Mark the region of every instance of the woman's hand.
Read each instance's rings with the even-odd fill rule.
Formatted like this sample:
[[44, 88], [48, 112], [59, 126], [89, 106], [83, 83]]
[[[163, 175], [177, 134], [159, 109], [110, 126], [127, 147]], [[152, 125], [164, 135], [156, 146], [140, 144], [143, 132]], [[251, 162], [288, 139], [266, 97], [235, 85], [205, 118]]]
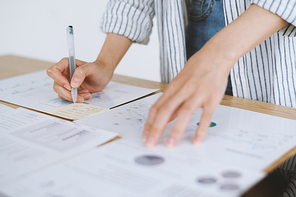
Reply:
[[162, 96], [160, 98], [151, 108], [144, 130], [143, 135], [147, 147], [152, 147], [158, 142], [168, 122], [178, 117], [166, 143], [167, 146], [174, 147], [181, 137], [193, 113], [199, 108], [203, 108], [203, 113], [193, 141], [196, 143], [201, 143], [206, 134], [208, 128], [214, 111], [220, 102], [224, 94], [230, 69], [234, 63], [225, 61], [214, 56], [212, 52], [206, 49], [202, 49], [190, 58], [184, 68], [169, 85]]
[[76, 68], [71, 81], [70, 79], [69, 58], [63, 58], [62, 60], [50, 67], [47, 71], [48, 76], [54, 80], [54, 84], [53, 89], [58, 94], [59, 98], [66, 100], [72, 101], [71, 91], [71, 87], [78, 88], [77, 102], [81, 103], [91, 98], [91, 94], [90, 93], [94, 92], [98, 92], [104, 89], [111, 79], [113, 75], [113, 69], [110, 69], [102, 63], [98, 62], [89, 63], [78, 60], [76, 60]]
[[111, 79], [113, 75], [115, 69], [118, 64], [124, 55], [131, 45], [132, 41], [127, 38], [123, 36], [111, 33], [108, 33], [104, 44], [95, 62], [89, 63], [78, 60], [76, 60], [76, 68], [71, 80], [70, 82], [69, 58], [64, 58], [59, 62], [49, 68], [47, 71], [48, 76], [54, 80], [54, 85], [53, 87], [54, 91], [58, 93], [59, 98], [67, 100], [72, 101], [71, 91], [71, 87], [78, 88], [77, 102], [81, 103], [91, 98], [91, 92], [98, 92], [104, 89]]

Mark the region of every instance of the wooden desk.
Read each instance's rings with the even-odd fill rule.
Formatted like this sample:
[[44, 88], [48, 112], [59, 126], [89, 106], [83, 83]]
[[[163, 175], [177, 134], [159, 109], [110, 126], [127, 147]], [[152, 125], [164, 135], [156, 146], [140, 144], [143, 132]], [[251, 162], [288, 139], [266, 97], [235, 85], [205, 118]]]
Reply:
[[[19, 75], [33, 72], [49, 68], [54, 63], [20, 57], [16, 56], [9, 55], [5, 56], [0, 56], [0, 79], [3, 79]], [[257, 101], [246, 99], [229, 96], [225, 95], [221, 103], [223, 105], [234, 107], [238, 108], [257, 112], [296, 120], [296, 109]], [[131, 85], [148, 88], [164, 90], [168, 84], [144, 80], [125, 76], [117, 75], [113, 75], [112, 81], [118, 82]], [[265, 168], [265, 172], [270, 172], [274, 169], [281, 163], [296, 153], [296, 145], [294, 148], [266, 169]], [[21, 107], [16, 105], [1, 101], [0, 103], [4, 104], [13, 108]]]

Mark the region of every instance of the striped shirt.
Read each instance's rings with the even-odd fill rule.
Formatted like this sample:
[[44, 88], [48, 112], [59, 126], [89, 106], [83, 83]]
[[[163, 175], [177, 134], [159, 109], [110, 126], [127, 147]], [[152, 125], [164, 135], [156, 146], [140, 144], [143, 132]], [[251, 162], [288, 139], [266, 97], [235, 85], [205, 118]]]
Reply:
[[[228, 25], [246, 10], [253, 3], [258, 5], [278, 15], [290, 23], [260, 44], [237, 61], [230, 72], [234, 96], [267, 102], [296, 108], [296, 21], [296, 0], [224, 0], [224, 6], [225, 24]], [[110, 32], [123, 35], [137, 43], [147, 44], [152, 30], [152, 19], [156, 13], [157, 22], [160, 45], [160, 63], [161, 81], [168, 83], [177, 75], [184, 66], [186, 62], [186, 55], [184, 19], [185, 18], [183, 0], [112, 0], [108, 4], [107, 9], [102, 18], [101, 29], [106, 33]]]

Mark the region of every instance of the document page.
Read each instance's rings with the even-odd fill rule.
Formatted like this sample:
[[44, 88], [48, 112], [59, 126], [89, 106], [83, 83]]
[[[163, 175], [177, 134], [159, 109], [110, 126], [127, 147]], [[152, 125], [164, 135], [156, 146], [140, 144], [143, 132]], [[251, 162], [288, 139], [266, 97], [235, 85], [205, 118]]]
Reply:
[[95, 147], [112, 139], [116, 136], [116, 133], [100, 130], [66, 121], [35, 112], [19, 108], [5, 113], [0, 114], [0, 187], [6, 181], [39, 168], [80, 153]]
[[[235, 108], [219, 105], [212, 118], [212, 123], [208, 130], [206, 137], [201, 145], [193, 145], [192, 141], [203, 110], [197, 110], [193, 115], [176, 149], [180, 154], [195, 155], [198, 157], [209, 159], [220, 163], [233, 164], [238, 166], [261, 170], [266, 168], [296, 145], [296, 121]], [[150, 108], [160, 96], [162, 94], [157, 94], [108, 111], [103, 114], [99, 114], [86, 118], [77, 121], [78, 123], [87, 125], [106, 130], [117, 132], [120, 136], [138, 141], [142, 141], [141, 137], [143, 130]], [[171, 121], [167, 126], [158, 146], [164, 146], [165, 141], [173, 127], [175, 121]]]
[[1, 191], [5, 194], [12, 196], [32, 197], [33, 196], [46, 197], [50, 196], [77, 197], [110, 196], [114, 197], [119, 196], [145, 196], [149, 197], [154, 196], [174, 197], [185, 196], [226, 197], [238, 196], [257, 182], [264, 177], [263, 173], [236, 167], [229, 165], [218, 164], [189, 155], [179, 155], [174, 153], [175, 149], [169, 149], [162, 147], [158, 147], [154, 149], [148, 149], [143, 147], [141, 143], [124, 139], [120, 139], [105, 145], [64, 163], [40, 172], [32, 173], [28, 176], [23, 176], [17, 180], [6, 184], [1, 187]]
[[8, 111], [13, 110], [13, 108], [7, 106], [2, 104], [0, 104], [0, 114]]
[[[53, 80], [46, 75], [46, 71], [44, 70], [42, 71], [36, 72], [11, 78], [0, 80], [0, 100], [1, 100], [19, 105], [29, 108], [44, 112], [50, 110], [67, 105], [74, 103], [67, 101], [58, 98], [58, 94], [53, 91]], [[105, 108], [111, 108], [135, 99], [146, 95], [156, 91], [156, 89], [150, 89], [133, 86], [114, 82], [110, 82], [104, 90], [100, 92], [96, 93], [92, 93], [92, 98], [84, 103]]]
[[[142, 139], [141, 138], [145, 123], [149, 113], [151, 107], [163, 93], [159, 93], [139, 100], [116, 108], [102, 114], [98, 114], [90, 117], [77, 120], [75, 122], [86, 125], [92, 126], [98, 128], [104, 128], [104, 129], [116, 132], [122, 137], [125, 137], [130, 139], [134, 139], [138, 141]], [[171, 128], [172, 124], [168, 124], [168, 129]]]

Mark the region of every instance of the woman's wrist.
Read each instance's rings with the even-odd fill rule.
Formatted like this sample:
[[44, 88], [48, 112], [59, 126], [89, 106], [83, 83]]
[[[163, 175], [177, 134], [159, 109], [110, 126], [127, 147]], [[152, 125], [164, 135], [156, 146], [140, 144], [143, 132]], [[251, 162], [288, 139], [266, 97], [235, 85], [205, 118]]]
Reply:
[[118, 64], [113, 63], [115, 62], [113, 61], [112, 60], [105, 57], [106, 58], [100, 58], [100, 56], [98, 56], [98, 57], [93, 63], [96, 65], [101, 67], [105, 69], [107, 73], [111, 73], [113, 74], [117, 65]]
[[201, 55], [205, 57], [210, 59], [212, 63], [210, 64], [215, 68], [210, 68], [216, 70], [220, 72], [220, 73], [224, 75], [228, 75], [231, 69], [235, 63], [239, 58], [237, 52], [226, 45], [223, 41], [221, 43], [221, 39], [218, 37], [214, 38], [214, 37], [209, 41], [208, 41], [200, 51]]

